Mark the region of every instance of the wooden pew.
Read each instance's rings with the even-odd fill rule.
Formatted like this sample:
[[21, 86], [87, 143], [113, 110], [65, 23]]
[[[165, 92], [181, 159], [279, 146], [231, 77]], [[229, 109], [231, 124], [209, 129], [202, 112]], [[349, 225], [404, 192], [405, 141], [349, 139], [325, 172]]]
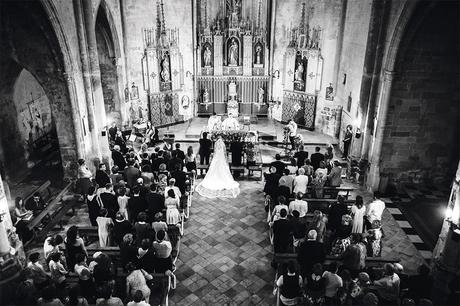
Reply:
[[[348, 199], [351, 192], [355, 190], [355, 188], [351, 187], [323, 187], [324, 195], [324, 196], [328, 196], [333, 199], [337, 199], [336, 193], [345, 197], [345, 199]], [[307, 186], [307, 187], [308, 192], [304, 195], [307, 197], [313, 192], [314, 188], [313, 186]], [[344, 196], [343, 192], [344, 193], [346, 194]]]
[[31, 198], [32, 198], [35, 193], [39, 193], [42, 198], [46, 204], [48, 202], [52, 195], [50, 188], [51, 182], [48, 180], [40, 186], [25, 197], [24, 198], [23, 202], [26, 203]]
[[44, 209], [27, 224], [27, 227], [31, 230], [35, 230], [42, 222], [44, 218], [48, 216], [52, 219], [46, 224], [44, 228], [37, 232], [37, 238], [40, 238], [47, 234], [56, 224], [60, 223], [61, 227], [63, 226], [60, 222], [62, 218], [67, 212], [70, 209], [74, 209], [74, 207], [78, 202], [74, 199], [70, 199], [66, 201], [63, 201], [63, 197], [67, 194], [71, 187], [73, 183], [69, 183]]

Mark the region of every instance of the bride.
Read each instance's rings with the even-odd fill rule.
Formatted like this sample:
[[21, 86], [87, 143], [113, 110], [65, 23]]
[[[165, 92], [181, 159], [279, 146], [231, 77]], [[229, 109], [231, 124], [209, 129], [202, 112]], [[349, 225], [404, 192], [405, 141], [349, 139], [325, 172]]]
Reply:
[[221, 137], [219, 137], [215, 144], [214, 155], [207, 173], [202, 182], [196, 187], [196, 191], [202, 196], [210, 198], [223, 197], [231, 197], [235, 198], [240, 192], [239, 183], [234, 180], [230, 171], [226, 158], [226, 149], [225, 144]]

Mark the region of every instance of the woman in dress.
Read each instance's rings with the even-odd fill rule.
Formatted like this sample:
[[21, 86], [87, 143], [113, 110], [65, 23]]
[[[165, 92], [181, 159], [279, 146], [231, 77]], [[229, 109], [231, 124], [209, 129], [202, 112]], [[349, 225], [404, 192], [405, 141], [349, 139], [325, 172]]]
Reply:
[[100, 216], [96, 219], [98, 226], [99, 246], [101, 247], [105, 247], [110, 245], [110, 235], [109, 235], [113, 226], [113, 220], [109, 217], [108, 216], [108, 210], [104, 208], [102, 208], [100, 212]]
[[83, 239], [79, 237], [78, 228], [75, 226], [71, 226], [67, 231], [65, 241], [64, 241], [66, 248], [66, 259], [67, 265], [69, 269], [73, 270], [76, 263], [76, 258], [77, 254], [83, 254], [88, 257], [87, 251], [85, 247]]
[[167, 209], [166, 214], [166, 223], [171, 225], [175, 225], [179, 223], [180, 221], [180, 217], [179, 206], [180, 204], [179, 197], [175, 195], [174, 189], [169, 189], [167, 193], [165, 201], [165, 205]]
[[185, 156], [185, 164], [187, 171], [196, 171], [196, 155], [194, 154], [192, 146], [190, 146], [187, 148], [187, 152]]
[[147, 284], [147, 280], [152, 278], [152, 276], [142, 269], [136, 269], [136, 266], [132, 263], [128, 263], [127, 266], [128, 275], [126, 278], [126, 296], [132, 298], [137, 290], [142, 291], [144, 297], [147, 302], [149, 301], [151, 292]]
[[201, 183], [197, 186], [196, 191], [202, 196], [210, 198], [223, 197], [228, 197], [233, 198], [237, 197], [240, 192], [239, 183], [234, 180], [230, 171], [226, 156], [226, 149], [225, 144], [221, 137], [215, 143], [213, 158], [205, 177]]
[[76, 260], [77, 262], [74, 268], [75, 273], [78, 275], [79, 280], [80, 292], [83, 297], [90, 301], [93, 301], [95, 294], [95, 288], [92, 274], [87, 264], [86, 257], [84, 254], [78, 254]]
[[126, 189], [127, 188], [120, 188], [118, 192], [119, 192], [120, 195], [118, 196], [117, 200], [119, 207], [119, 212], [123, 215], [126, 220], [129, 220], [128, 215], [127, 207], [128, 203], [128, 201], [130, 198]]
[[78, 178], [81, 194], [82, 195], [84, 200], [86, 200], [85, 197], [88, 193], [89, 188], [91, 185], [91, 180], [93, 176], [91, 172], [88, 168], [84, 159], [79, 159], [78, 162], [79, 166], [78, 171]]
[[100, 208], [101, 210], [102, 206], [99, 201], [99, 199], [97, 196], [96, 189], [94, 186], [90, 186], [88, 190], [88, 193], [86, 197], [86, 201], [88, 206], [89, 219], [91, 223], [92, 226], [97, 226], [96, 218], [99, 216]]
[[15, 207], [14, 214], [16, 218], [15, 226], [19, 237], [23, 243], [27, 242], [33, 237], [33, 233], [27, 226], [29, 222], [33, 215], [33, 212], [25, 208], [23, 199], [20, 197], [15, 198]]
[[353, 219], [352, 233], [362, 233], [363, 231], [363, 219], [366, 211], [366, 207], [363, 204], [363, 198], [360, 196], [356, 196], [355, 204], [352, 206], [351, 211], [351, 215]]

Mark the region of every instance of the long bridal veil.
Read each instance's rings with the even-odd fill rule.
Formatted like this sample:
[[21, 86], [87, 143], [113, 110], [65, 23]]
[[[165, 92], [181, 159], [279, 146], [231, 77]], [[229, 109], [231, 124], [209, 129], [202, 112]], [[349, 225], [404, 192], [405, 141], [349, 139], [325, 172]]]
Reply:
[[226, 149], [224, 141], [222, 139], [218, 139], [215, 144], [213, 157], [207, 173], [202, 182], [196, 187], [196, 191], [202, 196], [210, 198], [225, 197], [235, 198], [240, 192], [239, 183], [234, 180], [230, 171], [226, 156]]

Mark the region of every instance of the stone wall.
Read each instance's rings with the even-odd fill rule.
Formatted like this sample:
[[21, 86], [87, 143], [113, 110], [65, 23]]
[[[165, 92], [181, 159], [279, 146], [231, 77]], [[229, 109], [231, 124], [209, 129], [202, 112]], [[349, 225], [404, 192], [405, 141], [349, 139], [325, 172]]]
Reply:
[[[426, 180], [450, 181], [453, 173], [450, 173], [459, 158], [459, 66], [458, 57], [460, 53], [458, 27], [451, 26], [458, 20], [458, 5], [444, 3], [434, 8], [419, 27], [413, 37], [405, 37], [402, 47], [403, 52], [398, 59], [396, 68], [397, 73], [393, 83], [391, 98], [388, 110], [387, 125], [384, 136], [382, 154], [381, 172], [391, 176], [392, 181], [411, 181], [420, 182]], [[414, 21], [421, 19], [416, 16]]]

